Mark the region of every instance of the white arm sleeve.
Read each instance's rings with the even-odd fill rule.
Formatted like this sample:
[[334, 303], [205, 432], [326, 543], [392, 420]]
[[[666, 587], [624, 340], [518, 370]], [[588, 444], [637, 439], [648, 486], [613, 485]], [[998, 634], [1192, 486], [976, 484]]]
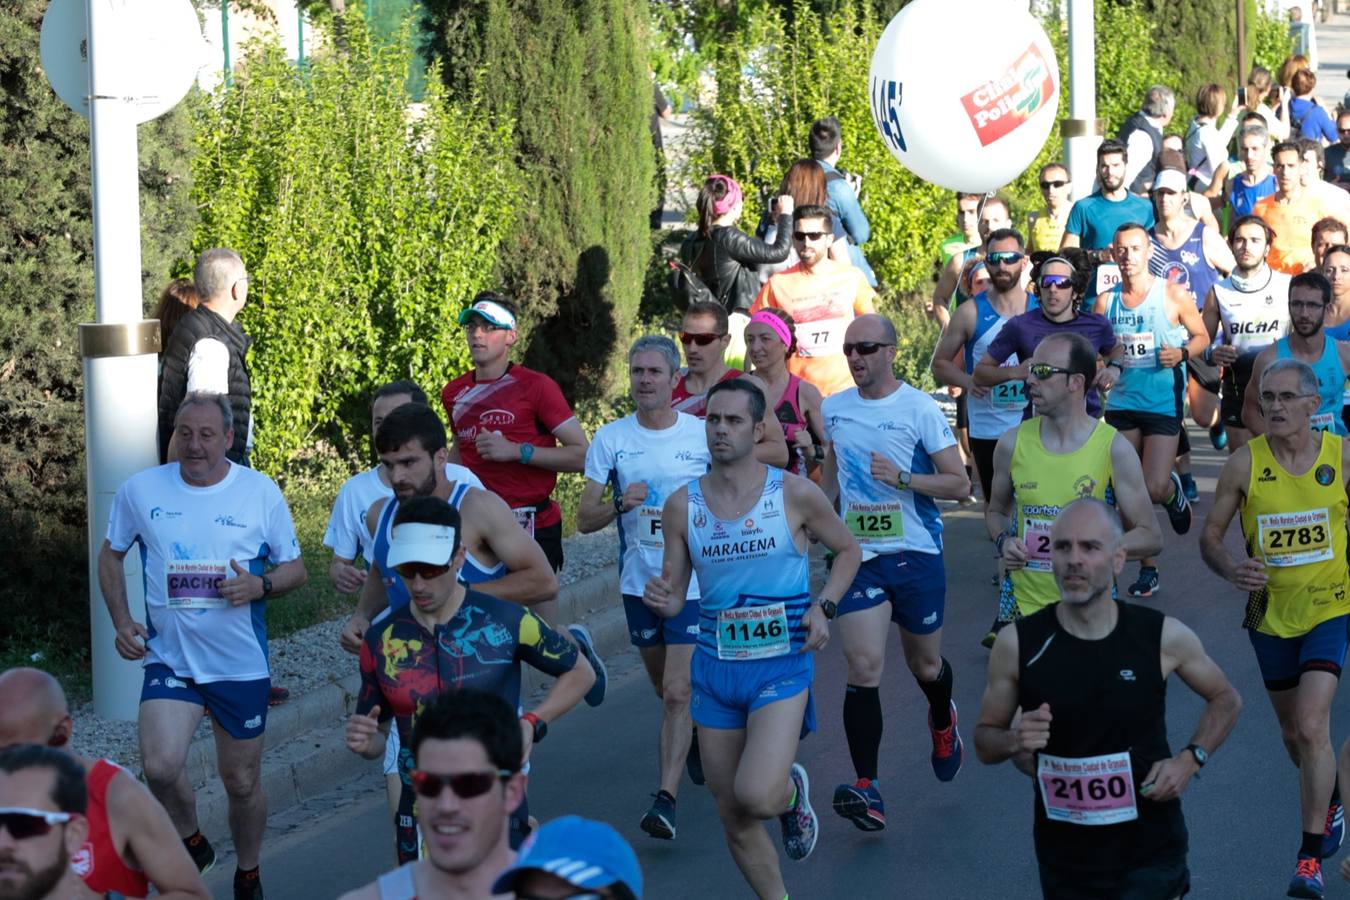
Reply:
[[203, 392], [223, 394], [229, 394], [228, 381], [229, 351], [224, 343], [214, 338], [205, 338], [195, 343], [188, 363], [187, 392]]

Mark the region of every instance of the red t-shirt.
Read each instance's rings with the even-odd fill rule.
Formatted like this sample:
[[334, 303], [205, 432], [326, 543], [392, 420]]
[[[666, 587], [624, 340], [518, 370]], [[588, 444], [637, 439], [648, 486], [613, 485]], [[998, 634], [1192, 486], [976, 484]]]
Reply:
[[[686, 381], [688, 372], [684, 370], [681, 374], [672, 394], [671, 408], [702, 419], [706, 417], [706, 393], [693, 394], [688, 391]], [[730, 368], [719, 381], [726, 381], [744, 374], [740, 369]]]
[[125, 896], [144, 897], [149, 891], [149, 883], [143, 872], [129, 868], [121, 858], [112, 840], [108, 819], [107, 792], [112, 779], [126, 771], [121, 767], [105, 759], [99, 759], [86, 776], [88, 799], [86, 814], [89, 826], [89, 836], [70, 864], [89, 889], [101, 896], [110, 892], [116, 892]]
[[546, 375], [512, 363], [504, 375], [495, 381], [478, 383], [472, 370], [449, 382], [442, 391], [442, 402], [450, 419], [462, 463], [481, 479], [485, 487], [501, 496], [511, 508], [539, 507], [535, 521], [536, 527], [548, 527], [561, 521], [561, 509], [549, 499], [556, 484], [556, 473], [547, 469], [518, 462], [495, 462], [482, 459], [478, 454], [475, 442], [480, 431], [498, 431], [510, 441], [548, 448], [558, 446], [553, 431], [575, 416], [556, 383]]

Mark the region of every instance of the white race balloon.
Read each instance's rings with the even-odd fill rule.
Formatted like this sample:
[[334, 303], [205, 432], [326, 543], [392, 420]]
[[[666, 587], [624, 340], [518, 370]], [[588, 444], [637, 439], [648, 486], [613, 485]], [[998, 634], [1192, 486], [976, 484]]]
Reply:
[[870, 73], [870, 98], [874, 121], [886, 146], [915, 176], [954, 191], [993, 192], [1016, 178], [1038, 156], [1057, 118], [1060, 78], [1053, 47], [1036, 19], [1012, 0], [913, 0], [894, 17], [883, 32], [873, 56]]

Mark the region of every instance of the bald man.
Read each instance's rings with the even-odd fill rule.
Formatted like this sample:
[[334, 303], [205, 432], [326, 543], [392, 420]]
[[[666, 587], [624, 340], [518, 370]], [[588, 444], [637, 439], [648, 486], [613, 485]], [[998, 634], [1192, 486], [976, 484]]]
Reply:
[[64, 750], [86, 770], [89, 835], [71, 865], [97, 895], [118, 894], [129, 897], [146, 897], [152, 884], [162, 900], [210, 900], [210, 895], [164, 809], [133, 775], [108, 760], [85, 758], [69, 750], [73, 725], [63, 690], [53, 676], [34, 668], [15, 668], [0, 674], [0, 751], [21, 744], [38, 744]]

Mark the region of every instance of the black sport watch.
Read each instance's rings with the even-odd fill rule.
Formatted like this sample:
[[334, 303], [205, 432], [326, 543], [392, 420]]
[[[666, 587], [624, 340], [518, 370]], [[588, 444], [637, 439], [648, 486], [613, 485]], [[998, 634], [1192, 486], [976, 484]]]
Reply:
[[548, 723], [533, 713], [527, 712], [522, 715], [521, 719], [531, 724], [533, 731], [533, 743], [538, 743], [546, 737], [548, 729]]
[[1203, 768], [1208, 759], [1208, 751], [1196, 744], [1192, 743], [1187, 745], [1183, 749], [1191, 752], [1199, 767]]
[[262, 597], [266, 598], [272, 594], [273, 590], [273, 586], [270, 579], [266, 574], [261, 576], [263, 590]]
[[837, 614], [837, 603], [827, 598], [822, 598], [817, 602], [827, 620], [833, 620]]

